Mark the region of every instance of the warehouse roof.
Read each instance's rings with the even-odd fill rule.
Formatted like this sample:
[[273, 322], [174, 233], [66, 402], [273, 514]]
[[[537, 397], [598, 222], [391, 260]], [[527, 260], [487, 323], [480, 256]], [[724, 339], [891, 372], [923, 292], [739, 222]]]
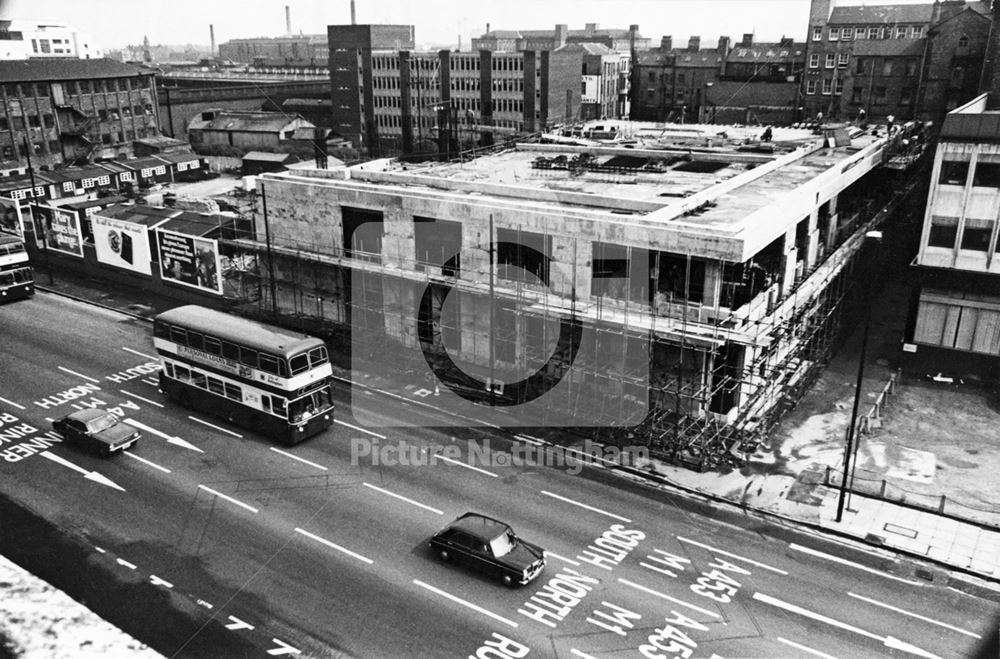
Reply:
[[61, 59], [37, 59], [0, 61], [0, 80], [6, 83], [113, 78], [130, 77], [143, 75], [150, 76], [154, 75], [154, 71], [145, 67], [123, 63], [108, 59]]

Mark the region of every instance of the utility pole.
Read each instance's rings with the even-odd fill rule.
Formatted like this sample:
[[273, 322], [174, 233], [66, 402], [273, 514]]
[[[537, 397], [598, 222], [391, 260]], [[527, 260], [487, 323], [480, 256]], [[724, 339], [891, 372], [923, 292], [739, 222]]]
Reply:
[[262, 206], [265, 232], [266, 256], [267, 254], [269, 285], [271, 298], [272, 315], [277, 318], [278, 310], [276, 295], [276, 287], [270, 234], [266, 200], [265, 187], [261, 183], [261, 190]]
[[[36, 241], [38, 228], [35, 222], [35, 217], [38, 205], [35, 200], [36, 196], [36, 186], [31, 158], [31, 153], [33, 146], [28, 142], [27, 135], [23, 139], [31, 190], [31, 197], [34, 208], [30, 214], [32, 218], [33, 230], [36, 234]], [[48, 237], [43, 223], [41, 240], [49, 282], [50, 286], [54, 284], [54, 280], [52, 272], [48, 247]]]

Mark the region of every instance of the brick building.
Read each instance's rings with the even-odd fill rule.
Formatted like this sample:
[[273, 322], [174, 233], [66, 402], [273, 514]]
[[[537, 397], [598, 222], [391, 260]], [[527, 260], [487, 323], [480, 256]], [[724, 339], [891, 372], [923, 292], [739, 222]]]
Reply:
[[3, 111], [0, 115], [0, 173], [5, 174], [24, 171], [28, 165], [25, 150], [25, 139], [32, 145], [32, 165], [41, 171], [64, 164], [133, 156], [133, 140], [155, 136], [160, 132], [153, 72], [145, 68], [104, 59], [32, 59], [0, 61], [0, 75]]
[[701, 116], [708, 84], [720, 80], [729, 46], [729, 37], [721, 37], [715, 50], [702, 50], [699, 36], [690, 37], [687, 48], [673, 49], [671, 36], [663, 36], [659, 48], [637, 53], [632, 73], [632, 119], [643, 121], [669, 121], [685, 123], [698, 121]]
[[254, 66], [326, 67], [329, 59], [327, 34], [312, 34], [310, 35], [293, 35], [277, 37], [266, 37], [233, 39], [219, 45], [219, 59], [248, 64]]
[[584, 30], [569, 30], [566, 24], [557, 24], [553, 30], [489, 30], [477, 38], [472, 38], [472, 50], [511, 51], [531, 50], [550, 51], [568, 44], [582, 44], [587, 43], [603, 45], [610, 50], [622, 53], [648, 50], [651, 46], [651, 40], [640, 35], [638, 25], [633, 24], [627, 29], [601, 29], [597, 23], [587, 23]]
[[812, 0], [803, 89], [803, 107], [807, 117], [822, 113], [826, 118], [855, 119], [862, 110], [868, 118], [883, 118], [890, 115], [902, 119], [940, 120], [947, 111], [968, 100], [976, 93], [990, 25], [989, 9], [985, 3], [947, 0], [921, 4], [894, 4], [838, 6], [837, 0]]

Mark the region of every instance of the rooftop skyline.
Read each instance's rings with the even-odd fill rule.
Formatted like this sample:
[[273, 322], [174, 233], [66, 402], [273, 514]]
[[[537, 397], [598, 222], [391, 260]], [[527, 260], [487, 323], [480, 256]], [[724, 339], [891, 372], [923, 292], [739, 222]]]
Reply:
[[[417, 44], [450, 47], [470, 48], [470, 39], [490, 29], [549, 29], [558, 23], [567, 24], [570, 29], [582, 29], [586, 23], [596, 23], [603, 28], [624, 28], [638, 23], [641, 34], [657, 44], [661, 35], [671, 35], [677, 41], [697, 34], [707, 46], [720, 34], [737, 39], [744, 33], [754, 33], [758, 40], [773, 41], [785, 36], [803, 40], [807, 30], [809, 0], [565, 0], [551, 0], [541, 3], [530, 0], [486, 0], [475, 4], [448, 0], [356, 0], [356, 22], [415, 25]], [[146, 35], [152, 44], [209, 44], [209, 25], [214, 25], [216, 45], [237, 38], [286, 35], [285, 5], [291, 8], [292, 33], [322, 34], [330, 24], [350, 24], [350, 0], [216, 0], [208, 4], [197, 0], [175, 0], [169, 3], [129, 2], [122, 0], [48, 0], [32, 2], [25, 0], [0, 0], [0, 17], [70, 24], [83, 32], [102, 49], [113, 49], [141, 42]], [[849, 0], [837, 4], [888, 4], [863, 0]], [[891, 4], [921, 4], [930, 0], [896, 0]]]

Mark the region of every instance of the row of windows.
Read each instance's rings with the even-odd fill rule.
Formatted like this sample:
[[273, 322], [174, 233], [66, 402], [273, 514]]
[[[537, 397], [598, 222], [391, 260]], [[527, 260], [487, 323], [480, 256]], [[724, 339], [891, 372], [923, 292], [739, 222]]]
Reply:
[[[984, 220], [967, 220], [961, 236], [960, 249], [972, 251], [988, 252], [993, 232], [993, 222]], [[928, 246], [954, 249], [958, 236], [959, 218], [934, 216], [928, 236]], [[995, 247], [995, 251], [1000, 252], [1000, 241]]]
[[180, 327], [157, 323], [155, 327], [156, 335], [170, 340], [180, 346], [184, 346], [240, 363], [255, 369], [283, 377], [299, 374], [312, 368], [316, 368], [329, 361], [326, 347], [320, 346], [312, 349], [307, 352], [292, 356], [287, 362], [283, 358], [197, 332]]
[[163, 369], [169, 377], [198, 387], [227, 398], [242, 402], [242, 388], [237, 385], [189, 368], [166, 361]]
[[[825, 68], [847, 68], [849, 61], [850, 53], [845, 52], [839, 53], [826, 53], [825, 58]], [[812, 53], [809, 58], [809, 68], [819, 68], [820, 56], [818, 53]]]
[[[868, 26], [846, 27], [830, 27], [827, 32], [828, 41], [860, 39], [895, 39], [911, 38], [918, 39], [923, 37], [923, 26], [917, 25], [899, 25], [895, 26]], [[823, 41], [823, 28], [817, 26], [813, 28], [812, 41]]]
[[[61, 84], [65, 93], [71, 96], [82, 94], [127, 92], [149, 88], [149, 82], [140, 77], [133, 78], [68, 81], [54, 84]], [[15, 98], [20, 96], [45, 98], [51, 95], [49, 83], [39, 84], [24, 83], [19, 85], [15, 84], [8, 84], [3, 86], [3, 90], [9, 98]]]
[[[944, 185], [957, 185], [964, 186], [967, 182], [971, 163], [966, 161], [943, 160], [938, 183]], [[1000, 164], [979, 162], [973, 171], [972, 186], [1000, 188]]]

